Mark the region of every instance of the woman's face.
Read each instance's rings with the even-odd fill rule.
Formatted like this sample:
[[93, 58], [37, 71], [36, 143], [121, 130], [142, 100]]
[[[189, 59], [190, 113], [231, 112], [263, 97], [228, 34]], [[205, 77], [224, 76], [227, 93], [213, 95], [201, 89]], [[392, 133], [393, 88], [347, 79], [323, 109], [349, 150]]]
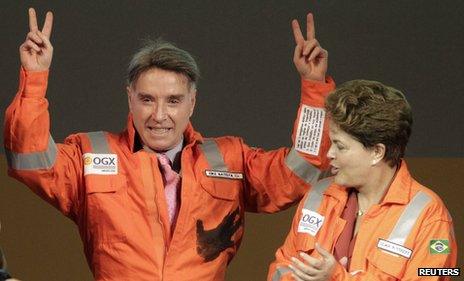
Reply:
[[366, 183], [372, 168], [373, 164], [375, 164], [375, 154], [373, 149], [364, 148], [363, 144], [341, 129], [334, 123], [331, 120], [329, 124], [330, 132], [331, 145], [327, 155], [330, 161], [332, 168], [332, 172], [335, 176], [334, 180], [336, 184], [348, 187], [361, 187]]

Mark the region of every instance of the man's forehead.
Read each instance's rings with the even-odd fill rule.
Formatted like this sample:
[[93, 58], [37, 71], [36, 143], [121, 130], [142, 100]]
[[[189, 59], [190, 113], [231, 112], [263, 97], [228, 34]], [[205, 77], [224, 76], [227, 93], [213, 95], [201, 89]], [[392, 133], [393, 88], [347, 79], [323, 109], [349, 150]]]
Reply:
[[163, 69], [154, 67], [155, 68], [150, 68], [145, 70], [140, 73], [136, 79], [131, 83], [134, 88], [141, 82], [155, 82], [162, 80], [167, 83], [171, 83], [182, 84], [189, 86], [192, 84], [194, 84], [186, 74], [170, 70]]

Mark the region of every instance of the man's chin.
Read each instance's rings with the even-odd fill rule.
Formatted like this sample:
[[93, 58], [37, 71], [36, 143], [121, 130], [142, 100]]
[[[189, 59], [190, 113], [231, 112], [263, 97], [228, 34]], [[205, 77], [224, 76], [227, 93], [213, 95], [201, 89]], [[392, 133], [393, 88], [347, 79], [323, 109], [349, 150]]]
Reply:
[[164, 152], [169, 150], [173, 148], [174, 147], [168, 146], [170, 145], [149, 144], [148, 143], [147, 147], [152, 150], [158, 152]]
[[155, 140], [152, 138], [145, 142], [145, 146], [154, 151], [161, 152], [167, 151], [175, 147], [176, 144], [175, 141], [169, 140], [163, 140], [162, 138], [158, 138]]

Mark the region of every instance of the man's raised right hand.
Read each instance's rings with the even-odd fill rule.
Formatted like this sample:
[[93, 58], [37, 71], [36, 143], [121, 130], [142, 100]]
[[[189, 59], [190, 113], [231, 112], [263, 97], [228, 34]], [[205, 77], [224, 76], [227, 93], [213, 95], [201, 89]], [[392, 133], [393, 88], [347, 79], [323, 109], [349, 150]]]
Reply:
[[51, 64], [53, 53], [53, 48], [50, 42], [50, 37], [52, 29], [53, 17], [52, 11], [47, 12], [43, 27], [41, 32], [38, 28], [36, 12], [33, 8], [29, 8], [28, 12], [29, 14], [29, 33], [27, 34], [25, 42], [19, 47], [20, 58], [21, 64], [26, 71], [41, 71], [48, 70]]

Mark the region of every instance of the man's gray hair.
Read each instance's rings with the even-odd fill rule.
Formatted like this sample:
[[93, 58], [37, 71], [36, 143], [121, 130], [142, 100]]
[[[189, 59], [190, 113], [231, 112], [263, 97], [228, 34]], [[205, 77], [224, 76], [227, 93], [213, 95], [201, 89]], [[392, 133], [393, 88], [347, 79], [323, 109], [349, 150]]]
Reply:
[[196, 85], [200, 76], [199, 68], [193, 57], [186, 51], [177, 47], [171, 43], [158, 38], [157, 40], [147, 40], [142, 48], [139, 49], [133, 56], [129, 64], [127, 72], [127, 81], [128, 85], [132, 85], [139, 78], [140, 74], [150, 69], [157, 68], [164, 70], [171, 71], [185, 75], [188, 79], [191, 87], [196, 88]]

